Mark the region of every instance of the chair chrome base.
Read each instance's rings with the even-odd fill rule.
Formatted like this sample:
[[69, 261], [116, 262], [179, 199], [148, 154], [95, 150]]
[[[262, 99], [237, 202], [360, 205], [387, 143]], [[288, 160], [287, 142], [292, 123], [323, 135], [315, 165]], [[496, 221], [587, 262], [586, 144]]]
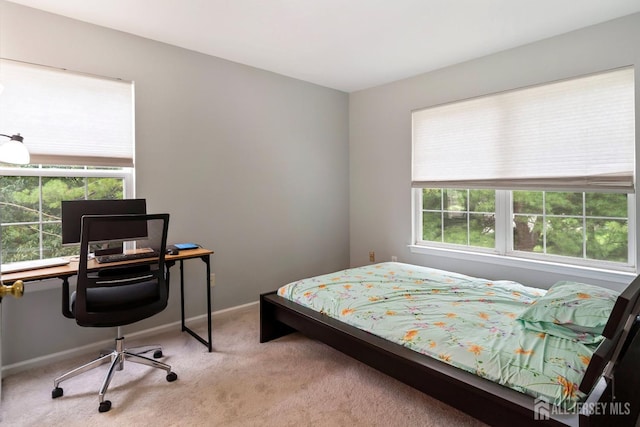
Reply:
[[[156, 359], [163, 357], [162, 348], [160, 345], [152, 345], [148, 346], [142, 346], [131, 348], [126, 349], [129, 353], [133, 353], [141, 356], [146, 354], [152, 352], [153, 358]], [[114, 351], [115, 346], [111, 348], [103, 349], [99, 352], [100, 357], [112, 354], [115, 350]], [[117, 370], [122, 370], [122, 368], [118, 368]]]
[[[177, 374], [171, 371], [171, 366], [163, 363], [130, 351], [124, 348], [124, 337], [120, 337], [115, 340], [116, 344], [115, 348], [112, 352], [105, 354], [86, 364], [72, 370], [60, 376], [54, 380], [54, 388], [52, 392], [52, 398], [57, 398], [63, 396], [63, 389], [58, 385], [63, 381], [76, 376], [97, 367], [110, 361], [110, 366], [106, 376], [98, 393], [99, 403], [99, 412], [106, 412], [110, 410], [111, 406], [111, 402], [104, 399], [106, 392], [116, 370], [123, 370], [125, 360], [135, 363], [141, 364], [156, 368], [162, 369], [167, 372], [166, 380], [173, 383], [177, 378]], [[143, 351], [146, 352], [158, 349], [153, 347]]]

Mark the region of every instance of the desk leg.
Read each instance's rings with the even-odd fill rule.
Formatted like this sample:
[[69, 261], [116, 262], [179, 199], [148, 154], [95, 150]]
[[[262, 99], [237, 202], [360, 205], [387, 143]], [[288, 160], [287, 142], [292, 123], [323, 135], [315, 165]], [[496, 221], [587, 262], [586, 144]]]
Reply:
[[181, 317], [182, 331], [187, 332], [207, 347], [209, 352], [212, 352], [212, 325], [211, 302], [210, 270], [210, 255], [206, 255], [201, 257], [201, 258], [206, 265], [206, 280], [207, 306], [208, 341], [205, 340], [185, 325], [184, 296], [184, 283], [183, 260], [180, 260], [181, 306]]
[[181, 329], [182, 331], [186, 331], [188, 329], [185, 324], [185, 320], [184, 291], [184, 275], [183, 260], [180, 260], [180, 280], [181, 302]]
[[211, 292], [211, 285], [210, 281], [211, 277], [210, 264], [210, 258], [207, 254], [207, 256], [202, 258], [206, 265], [206, 280], [207, 302], [207, 310], [208, 332], [208, 348], [209, 352], [212, 352], [212, 323]]

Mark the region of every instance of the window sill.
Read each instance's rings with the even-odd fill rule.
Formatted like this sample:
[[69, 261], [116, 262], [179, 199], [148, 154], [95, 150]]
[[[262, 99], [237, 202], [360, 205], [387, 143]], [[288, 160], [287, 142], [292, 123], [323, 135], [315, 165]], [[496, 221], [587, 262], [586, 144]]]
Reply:
[[409, 245], [410, 253], [428, 255], [459, 260], [462, 258], [467, 261], [489, 264], [538, 272], [544, 271], [545, 272], [564, 275], [581, 279], [600, 280], [625, 285], [631, 282], [636, 276], [634, 272], [629, 272], [572, 265], [536, 260], [497, 255], [488, 253], [483, 253], [447, 248], [441, 248], [413, 245]]

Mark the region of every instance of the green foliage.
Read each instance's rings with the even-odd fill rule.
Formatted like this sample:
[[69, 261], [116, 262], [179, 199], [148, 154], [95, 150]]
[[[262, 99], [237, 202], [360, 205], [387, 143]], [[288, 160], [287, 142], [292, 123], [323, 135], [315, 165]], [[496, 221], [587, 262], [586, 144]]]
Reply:
[[20, 176], [0, 176], [0, 221], [2, 229], [2, 263], [77, 254], [77, 247], [61, 247], [61, 200], [98, 199], [123, 199], [123, 180], [118, 178], [44, 177]]
[[423, 239], [427, 241], [434, 241], [455, 244], [490, 248], [495, 247], [495, 192], [491, 190], [423, 189]]
[[[628, 256], [628, 241], [627, 198], [625, 194], [525, 191], [512, 191], [514, 250], [588, 259], [601, 260], [626, 263]], [[423, 240], [477, 247], [495, 248], [495, 190], [423, 189]]]

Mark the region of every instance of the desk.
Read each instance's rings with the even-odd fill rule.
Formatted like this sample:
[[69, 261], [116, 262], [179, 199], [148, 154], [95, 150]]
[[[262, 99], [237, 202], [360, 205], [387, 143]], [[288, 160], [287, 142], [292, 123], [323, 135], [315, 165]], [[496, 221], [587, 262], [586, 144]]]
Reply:
[[[187, 332], [207, 347], [209, 352], [212, 352], [211, 294], [210, 277], [211, 273], [210, 262], [210, 255], [214, 253], [212, 250], [201, 248], [188, 250], [182, 250], [178, 255], [165, 255], [165, 262], [167, 273], [167, 283], [170, 283], [170, 270], [178, 261], [180, 265], [181, 309], [181, 323], [182, 331]], [[200, 258], [206, 265], [207, 318], [208, 330], [207, 340], [201, 337], [185, 325], [184, 294], [184, 260]], [[61, 279], [63, 283], [62, 308], [63, 312], [69, 312], [69, 278], [77, 274], [78, 268], [78, 261], [74, 261], [66, 265], [5, 274], [1, 277], [3, 284], [10, 285], [16, 281], [21, 280], [26, 283], [33, 281], [55, 278]], [[106, 264], [99, 264], [94, 260], [89, 261], [89, 270], [121, 265], [144, 264], [149, 260], [140, 259]], [[0, 382], [1, 378], [1, 352], [0, 354]], [[0, 335], [0, 352], [1, 350], [1, 333]]]

